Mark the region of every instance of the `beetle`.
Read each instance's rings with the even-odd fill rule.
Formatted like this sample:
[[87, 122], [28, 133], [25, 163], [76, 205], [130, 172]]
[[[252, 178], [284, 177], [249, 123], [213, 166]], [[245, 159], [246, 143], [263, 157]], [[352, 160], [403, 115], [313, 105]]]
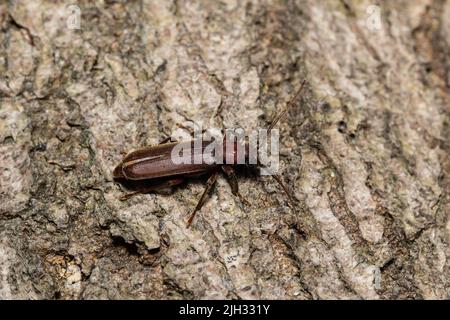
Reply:
[[[219, 163], [215, 161], [185, 161], [175, 162], [172, 157], [174, 148], [191, 150], [189, 154], [181, 156], [190, 158], [185, 160], [193, 160], [195, 156], [201, 154], [203, 158], [205, 152], [212, 141], [197, 141], [193, 140], [180, 142], [170, 142], [170, 137], [162, 141], [159, 145], [138, 149], [127, 154], [115, 168], [113, 172], [113, 178], [124, 185], [132, 183], [139, 190], [123, 195], [120, 200], [125, 200], [136, 194], [145, 193], [164, 188], [178, 185], [192, 177], [203, 175], [209, 175], [205, 189], [187, 222], [187, 227], [190, 226], [197, 212], [201, 209], [216, 181], [221, 169], [229, 179], [232, 193], [240, 199], [243, 204], [249, 204], [239, 192], [238, 181], [233, 167], [237, 165], [236, 156], [238, 148], [243, 147], [246, 163], [249, 156], [249, 143], [247, 139], [243, 146], [240, 141], [234, 140], [231, 146], [225, 142], [225, 138], [219, 146], [223, 151], [224, 160]], [[288, 103], [284, 110], [277, 115], [269, 127], [268, 132], [272, 129], [287, 112], [300, 95], [306, 81], [303, 81], [300, 87], [294, 96]], [[293, 198], [279, 175], [272, 175], [288, 197], [290, 204], [294, 203]], [[206, 155], [214, 157], [214, 153]], [[258, 161], [258, 166], [264, 166]], [[229, 158], [234, 159], [230, 164]]]

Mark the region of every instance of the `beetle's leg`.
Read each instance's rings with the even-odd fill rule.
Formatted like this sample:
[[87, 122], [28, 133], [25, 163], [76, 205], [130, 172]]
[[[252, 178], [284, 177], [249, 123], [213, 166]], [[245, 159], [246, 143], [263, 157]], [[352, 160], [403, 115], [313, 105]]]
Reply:
[[122, 201], [128, 200], [130, 198], [138, 194], [143, 194], [148, 193], [152, 191], [169, 187], [177, 185], [182, 183], [185, 180], [182, 178], [175, 178], [163, 182], [161, 183], [142, 187], [137, 191], [132, 192], [124, 195], [119, 198]]
[[[194, 135], [198, 132], [194, 130], [192, 130], [192, 128], [186, 126], [180, 123], [177, 123], [176, 126], [187, 131], [188, 131], [192, 138], [193, 138], [197, 137]], [[204, 134], [207, 130], [208, 129], [203, 129], [201, 132], [202, 137]]]
[[191, 224], [198, 210], [200, 210], [204, 203], [205, 203], [207, 195], [212, 189], [217, 179], [218, 175], [218, 171], [217, 170], [212, 173], [207, 182], [207, 184], [205, 189], [196, 207], [187, 222], [187, 226], [188, 228]]
[[171, 142], [176, 142], [176, 140], [172, 140], [172, 137], [170, 136], [162, 140], [159, 144], [162, 145], [160, 144], [165, 144]]
[[239, 193], [238, 181], [234, 170], [232, 166], [228, 165], [222, 165], [221, 167], [224, 172], [225, 172], [229, 179], [230, 184], [233, 195], [237, 196], [243, 204], [248, 206], [252, 205]]

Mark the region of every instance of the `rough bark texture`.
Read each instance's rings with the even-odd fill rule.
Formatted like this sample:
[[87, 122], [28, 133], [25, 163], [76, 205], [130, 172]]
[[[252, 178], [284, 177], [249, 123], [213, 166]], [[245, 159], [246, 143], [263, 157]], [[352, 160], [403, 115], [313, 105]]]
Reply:
[[[449, 165], [450, 2], [442, 0], [346, 1], [80, 1], [81, 29], [69, 29], [70, 1], [1, 1], [0, 12], [0, 297], [10, 299], [176, 298], [351, 299], [445, 299], [450, 297], [449, 280]], [[125, 202], [118, 201], [123, 189], [112, 181], [111, 171], [126, 152], [142, 146], [155, 144], [177, 129], [176, 124], [194, 121], [206, 127], [241, 127], [248, 130], [267, 126], [276, 111], [283, 107], [303, 79], [309, 82], [303, 99], [280, 124], [283, 175], [299, 202], [296, 210], [290, 210], [283, 194], [271, 179], [244, 172], [239, 175], [242, 194], [251, 201], [252, 207], [241, 207], [223, 176], [190, 230], [184, 224], [205, 186], [202, 178], [168, 192], [140, 195]], [[379, 26], [374, 15], [381, 8]]]

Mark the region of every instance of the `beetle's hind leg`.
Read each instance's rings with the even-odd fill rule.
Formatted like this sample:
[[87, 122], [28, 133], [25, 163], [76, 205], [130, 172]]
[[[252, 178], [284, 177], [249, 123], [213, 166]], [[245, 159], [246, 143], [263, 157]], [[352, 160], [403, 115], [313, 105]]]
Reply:
[[252, 205], [240, 194], [239, 190], [238, 181], [234, 170], [232, 166], [228, 165], [222, 165], [221, 167], [229, 179], [230, 184], [233, 195], [237, 196], [244, 205], [248, 206]]
[[194, 140], [195, 138], [196, 140], [197, 136], [196, 134], [200, 133], [201, 138], [208, 130], [206, 129], [202, 129], [200, 132], [195, 129], [196, 128], [191, 128], [180, 123], [177, 123], [176, 125], [177, 127], [187, 131]]
[[165, 138], [159, 143], [160, 145], [173, 142], [177, 142], [177, 140], [172, 138], [173, 137], [169, 136]]
[[154, 184], [145, 186], [139, 186], [137, 190], [123, 195], [119, 198], [122, 202], [123, 201], [127, 200], [134, 196], [139, 194], [143, 194], [160, 189], [166, 188], [180, 184], [185, 181], [184, 180], [183, 178], [172, 178], [174, 179], [167, 180], [161, 183]]

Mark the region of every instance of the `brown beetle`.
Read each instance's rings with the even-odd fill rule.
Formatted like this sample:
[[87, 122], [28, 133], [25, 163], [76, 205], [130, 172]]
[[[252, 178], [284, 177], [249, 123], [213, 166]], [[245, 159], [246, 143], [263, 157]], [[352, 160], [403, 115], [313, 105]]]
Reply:
[[[244, 158], [248, 162], [249, 154], [249, 144], [247, 139], [243, 146], [235, 139], [231, 145], [225, 142], [225, 138], [222, 142], [210, 141], [198, 141], [194, 140], [181, 142], [169, 142], [170, 138], [165, 140], [158, 145], [140, 149], [133, 151], [126, 155], [120, 164], [113, 170], [113, 178], [125, 185], [131, 182], [137, 182], [134, 186], [137, 191], [125, 195], [120, 199], [124, 200], [136, 194], [150, 192], [155, 190], [177, 185], [192, 177], [207, 174], [209, 175], [206, 187], [196, 207], [187, 222], [187, 227], [191, 224], [197, 212], [205, 202], [208, 194], [216, 182], [220, 169], [224, 171], [230, 180], [231, 192], [247, 205], [249, 203], [240, 195], [237, 180], [233, 166], [240, 164], [236, 161], [238, 149], [244, 150]], [[304, 80], [300, 88], [281, 113], [277, 116], [269, 127], [268, 132], [274, 127], [296, 100], [304, 87]], [[175, 162], [173, 158], [174, 147], [180, 150], [187, 149], [191, 151], [186, 155], [181, 155], [181, 161]], [[294, 203], [292, 197], [279, 175], [272, 175], [282, 188], [289, 198], [290, 202]], [[210, 161], [217, 158], [214, 152], [218, 148], [222, 150], [223, 161]], [[194, 157], [201, 155], [201, 159], [210, 159], [208, 160], [194, 161]], [[211, 143], [217, 144], [214, 148], [210, 148]]]

